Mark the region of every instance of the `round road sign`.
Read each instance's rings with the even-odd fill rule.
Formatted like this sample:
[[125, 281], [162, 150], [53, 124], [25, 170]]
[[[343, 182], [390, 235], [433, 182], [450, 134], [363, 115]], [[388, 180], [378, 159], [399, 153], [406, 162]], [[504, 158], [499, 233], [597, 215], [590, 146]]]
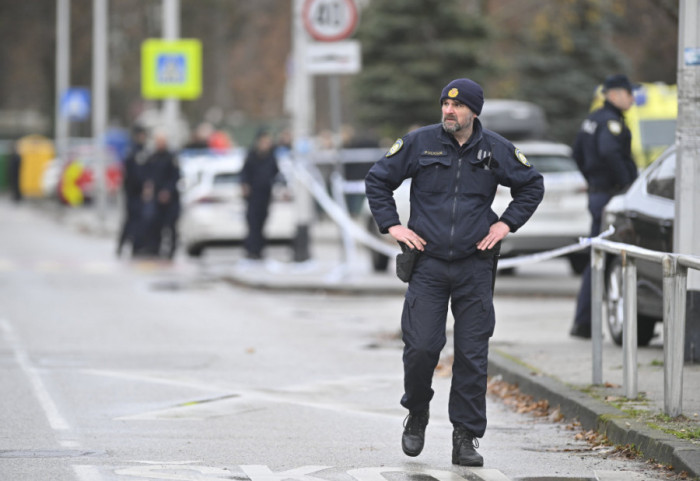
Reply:
[[350, 36], [354, 31], [358, 22], [358, 13], [354, 0], [305, 0], [302, 11], [303, 22], [307, 31], [315, 40], [329, 42], [341, 40]]

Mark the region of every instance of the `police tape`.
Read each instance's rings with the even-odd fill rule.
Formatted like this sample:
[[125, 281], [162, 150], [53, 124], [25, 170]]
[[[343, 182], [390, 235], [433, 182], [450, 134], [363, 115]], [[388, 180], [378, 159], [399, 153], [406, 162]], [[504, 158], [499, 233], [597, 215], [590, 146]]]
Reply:
[[[349, 234], [358, 242], [375, 251], [390, 257], [394, 257], [401, 252], [398, 246], [392, 245], [371, 234], [365, 229], [358, 225], [350, 216], [346, 210], [341, 207], [329, 195], [325, 186], [320, 180], [321, 176], [317, 171], [315, 176], [310, 170], [313, 166], [304, 166], [293, 162], [290, 166], [293, 174], [312, 195], [319, 205], [339, 227]], [[498, 269], [507, 269], [541, 262], [563, 256], [589, 248], [594, 239], [603, 239], [615, 232], [612, 226], [604, 232], [594, 237], [581, 237], [577, 243], [551, 250], [533, 254], [499, 259]], [[352, 182], [352, 193], [357, 193], [357, 182]]]
[[391, 246], [386, 242], [368, 232], [357, 224], [350, 216], [345, 209], [341, 208], [330, 196], [327, 191], [326, 187], [322, 182], [318, 180], [319, 175], [314, 175], [309, 171], [310, 167], [301, 165], [296, 162], [290, 165], [294, 175], [311, 194], [321, 207], [338, 226], [346, 232], [350, 234], [352, 238], [371, 249], [391, 257], [401, 252], [398, 246]]
[[614, 233], [614, 227], [610, 226], [607, 230], [595, 237], [581, 237], [577, 243], [555, 249], [534, 254], [499, 259], [498, 265], [498, 269], [504, 269], [526, 265], [552, 259], [586, 249], [591, 246], [594, 240], [606, 238]]

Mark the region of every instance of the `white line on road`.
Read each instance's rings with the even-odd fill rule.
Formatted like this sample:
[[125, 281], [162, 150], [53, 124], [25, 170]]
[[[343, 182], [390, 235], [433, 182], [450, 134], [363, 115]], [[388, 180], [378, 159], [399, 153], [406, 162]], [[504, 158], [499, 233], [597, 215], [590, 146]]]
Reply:
[[76, 475], [79, 481], [102, 481], [102, 477], [97, 467], [89, 465], [74, 465], [73, 468]]
[[21, 345], [10, 323], [4, 319], [0, 319], [0, 326], [4, 332], [10, 348], [13, 352], [16, 361], [28, 379], [51, 427], [55, 430], [64, 431], [69, 429], [69, 425], [65, 419], [60, 413], [56, 405], [47, 390], [37, 370], [32, 364], [26, 352]]

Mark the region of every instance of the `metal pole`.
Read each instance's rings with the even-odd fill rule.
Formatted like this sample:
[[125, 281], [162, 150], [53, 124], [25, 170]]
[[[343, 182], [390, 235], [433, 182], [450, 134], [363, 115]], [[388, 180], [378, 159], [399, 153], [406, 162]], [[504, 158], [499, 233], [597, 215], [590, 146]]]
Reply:
[[602, 323], [603, 296], [605, 261], [605, 252], [595, 248], [595, 242], [591, 249], [591, 259], [592, 305], [591, 326], [592, 348], [592, 384], [599, 385], [603, 384], [602, 363], [602, 356], [603, 328]]
[[664, 339], [664, 412], [668, 415], [674, 417], [682, 414], [683, 370], [684, 353], [682, 347], [684, 345], [687, 272], [687, 267], [678, 264], [675, 258], [665, 256], [662, 263], [663, 267], [663, 297], [664, 307], [663, 311]]
[[56, 43], [56, 92], [54, 136], [56, 152], [58, 158], [63, 158], [67, 149], [67, 145], [69, 132], [69, 121], [66, 116], [62, 115], [61, 108], [62, 97], [68, 89], [70, 85], [70, 0], [57, 0]]
[[[180, 103], [179, 99], [173, 98], [163, 99], [163, 118], [170, 142], [170, 146], [173, 150], [180, 146], [181, 139], [181, 132], [179, 132]], [[180, 36], [180, 0], [163, 0], [163, 38], [167, 40], [177, 40]]]
[[104, 140], [107, 124], [108, 101], [107, 86], [107, 64], [108, 50], [107, 46], [108, 24], [108, 0], [93, 0], [93, 60], [92, 83], [93, 98], [92, 125], [93, 146], [96, 158], [97, 200], [97, 216], [102, 231], [105, 227], [106, 193], [106, 165]]
[[[700, 254], [700, 211], [697, 207], [700, 203], [700, 191], [697, 187], [700, 183], [700, 115], [700, 46], [700, 0], [681, 0], [679, 13], [678, 94], [678, 113], [676, 134], [677, 152], [675, 199], [674, 242], [673, 251], [677, 253], [696, 255]], [[685, 351], [685, 361], [700, 358], [700, 272], [694, 270], [688, 274], [688, 295], [686, 335], [686, 344], [675, 347]]]
[[626, 397], [630, 399], [634, 399], [638, 396], [637, 379], [637, 277], [636, 262], [634, 258], [622, 251], [623, 277], [623, 310], [624, 314], [623, 325], [623, 383]]
[[[312, 121], [311, 108], [313, 104], [312, 89], [312, 77], [307, 73], [306, 62], [307, 36], [304, 30], [302, 16], [303, 0], [293, 0], [292, 38], [293, 51], [294, 105], [293, 119], [294, 149], [294, 160], [298, 168], [304, 168], [309, 159], [311, 148], [310, 134]], [[313, 205], [310, 193], [306, 190], [301, 182], [296, 182], [295, 189], [295, 199], [297, 215], [297, 226], [294, 247], [294, 261], [303, 262], [310, 258], [309, 247], [310, 241], [309, 228], [311, 221]]]
[[[343, 162], [340, 153], [342, 146], [342, 132], [341, 95], [340, 80], [338, 75], [331, 75], [329, 78], [329, 98], [331, 125], [333, 133], [333, 146], [336, 156], [336, 169], [339, 179], [335, 179], [338, 190], [336, 200], [344, 209], [349, 215], [349, 209], [345, 197], [344, 183], [346, 179]], [[340, 226], [345, 255], [344, 262], [350, 268], [355, 266], [357, 257], [356, 252], [356, 244], [347, 227]]]

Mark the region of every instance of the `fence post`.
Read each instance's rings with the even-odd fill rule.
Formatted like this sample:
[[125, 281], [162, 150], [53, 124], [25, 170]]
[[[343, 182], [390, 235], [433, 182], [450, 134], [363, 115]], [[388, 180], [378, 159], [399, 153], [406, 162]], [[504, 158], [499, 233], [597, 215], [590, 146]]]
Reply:
[[605, 251], [596, 248], [596, 244], [594, 241], [591, 246], [591, 256], [592, 308], [591, 314], [592, 368], [592, 384], [599, 385], [603, 383], [602, 364], [602, 350], [603, 332], [602, 319], [605, 261]]
[[636, 260], [625, 251], [622, 254], [624, 316], [623, 323], [623, 382], [626, 398], [631, 399], [636, 398], [638, 393], [637, 383], [638, 379], [637, 374], [637, 279]]
[[682, 414], [683, 367], [684, 358], [687, 273], [687, 267], [679, 264], [675, 256], [664, 256], [662, 263], [663, 267], [663, 298], [664, 308], [663, 312], [664, 338], [664, 412], [668, 415], [674, 417]]

